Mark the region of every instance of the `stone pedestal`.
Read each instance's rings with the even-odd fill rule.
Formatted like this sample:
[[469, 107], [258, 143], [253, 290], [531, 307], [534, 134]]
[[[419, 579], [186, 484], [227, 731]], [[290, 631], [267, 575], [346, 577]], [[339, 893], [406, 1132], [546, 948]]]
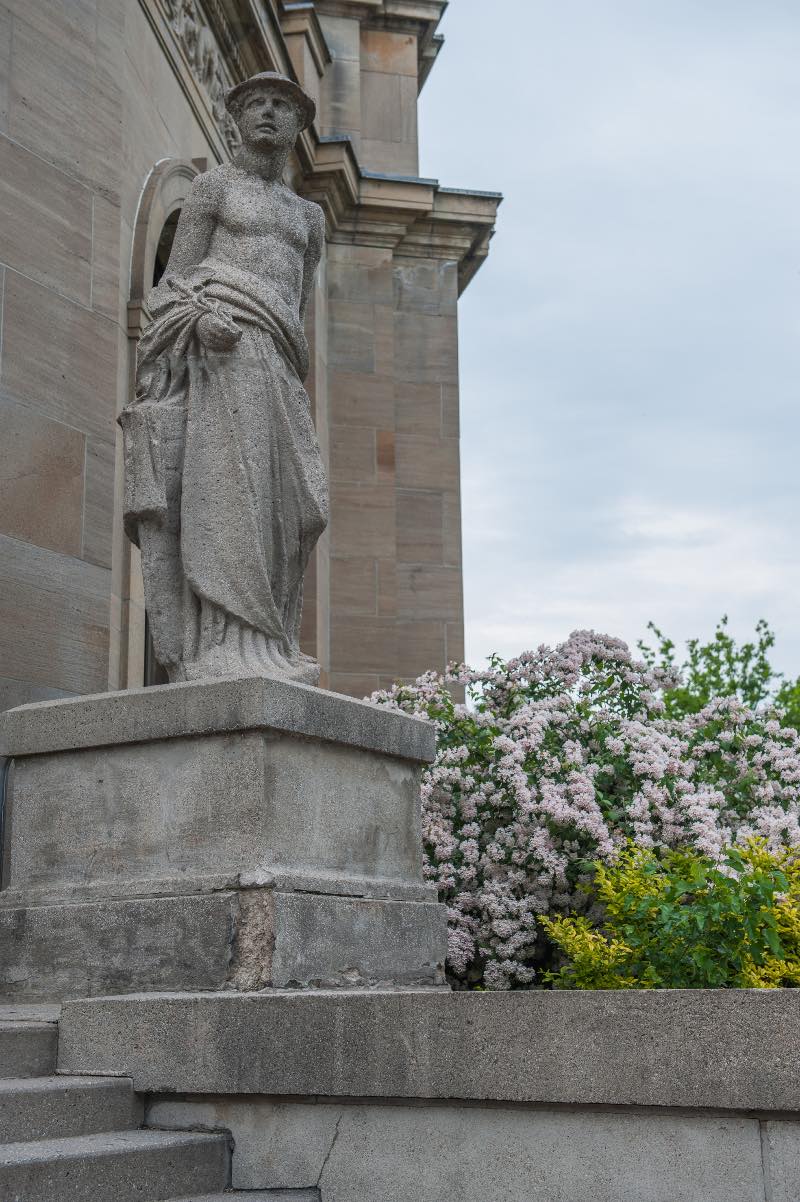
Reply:
[[421, 875], [419, 772], [435, 751], [433, 727], [403, 715], [307, 686], [247, 678], [174, 685], [30, 705], [0, 714], [0, 753], [15, 758], [6, 805], [3, 888], [0, 892], [0, 995], [21, 1000], [160, 990], [260, 989], [265, 987], [442, 985], [446, 937], [445, 911]]

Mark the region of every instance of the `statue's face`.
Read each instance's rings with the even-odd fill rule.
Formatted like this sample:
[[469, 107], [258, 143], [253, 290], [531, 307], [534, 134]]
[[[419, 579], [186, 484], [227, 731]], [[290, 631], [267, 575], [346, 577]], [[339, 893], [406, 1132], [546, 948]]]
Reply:
[[280, 89], [267, 87], [255, 88], [244, 98], [237, 116], [237, 121], [244, 144], [257, 149], [278, 149], [289, 148], [294, 145], [302, 124], [301, 115], [295, 103]]

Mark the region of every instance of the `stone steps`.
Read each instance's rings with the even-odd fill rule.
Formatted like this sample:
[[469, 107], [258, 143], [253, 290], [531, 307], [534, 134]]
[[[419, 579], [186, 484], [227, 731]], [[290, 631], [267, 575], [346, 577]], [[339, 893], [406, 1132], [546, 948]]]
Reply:
[[129, 1130], [58, 1139], [11, 1143], [0, 1146], [0, 1197], [5, 1202], [95, 1202], [101, 1199], [112, 1199], [116, 1202], [157, 1202], [190, 1196], [192, 1191], [222, 1191], [227, 1183], [229, 1154], [227, 1137], [223, 1134], [186, 1133], [145, 1130]]
[[60, 1076], [48, 1076], [16, 1079], [0, 1079], [0, 1142], [9, 1143], [21, 1141], [56, 1139], [129, 1129], [140, 1125], [142, 1117], [141, 1103], [135, 1097], [130, 1080], [115, 1078], [95, 1078]]
[[0, 1077], [16, 1079], [50, 1075], [56, 1070], [57, 1028], [56, 1023], [0, 1019]]
[[223, 1192], [229, 1179], [230, 1152], [226, 1134], [140, 1130], [141, 1105], [126, 1077], [55, 1076], [58, 1030], [55, 1014], [42, 1007], [0, 1007], [0, 1201], [9, 1202], [160, 1202], [231, 1198]]

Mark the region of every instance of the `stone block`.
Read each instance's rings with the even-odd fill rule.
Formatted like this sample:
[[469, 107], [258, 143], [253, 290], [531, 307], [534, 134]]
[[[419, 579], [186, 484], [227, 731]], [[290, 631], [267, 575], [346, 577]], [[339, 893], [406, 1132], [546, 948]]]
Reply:
[[11, 271], [6, 271], [3, 317], [3, 382], [6, 393], [16, 400], [35, 407], [40, 414], [112, 442], [115, 437], [115, 402], [117, 383], [117, 340], [115, 327], [106, 319]]
[[0, 528], [5, 535], [71, 556], [80, 556], [84, 497], [85, 437], [77, 430], [38, 415], [9, 401], [0, 400], [0, 424], [4, 433], [0, 446]]
[[419, 787], [421, 765], [434, 756], [434, 727], [381, 707], [275, 679], [249, 677], [176, 685], [24, 706], [0, 715], [0, 749], [14, 758], [7, 807], [5, 887], [0, 895], [0, 995], [26, 1000], [159, 990], [218, 990], [294, 986], [442, 985], [446, 942], [445, 912], [422, 874]]
[[390, 902], [382, 899], [330, 898], [310, 894], [277, 892], [275, 896], [274, 930], [275, 942], [272, 958], [271, 982], [274, 987], [318, 986], [331, 985], [370, 986], [395, 984], [403, 986], [444, 985], [444, 961], [447, 943], [446, 908], [436, 903]]
[[523, 991], [500, 994], [410, 990], [394, 992], [309, 992], [193, 997], [137, 997], [68, 1003], [62, 1010], [58, 1067], [65, 1072], [91, 1071], [133, 1076], [135, 1089], [148, 1092], [294, 1095], [366, 1098], [454, 1099], [559, 1106], [623, 1106], [725, 1111], [800, 1112], [800, 1082], [796, 1070], [800, 1046], [800, 997], [792, 990]]
[[90, 436], [86, 443], [86, 472], [81, 555], [85, 559], [102, 567], [111, 568], [112, 558], [116, 444]]
[[397, 432], [402, 434], [419, 435], [428, 435], [438, 438], [442, 433], [442, 387], [437, 384], [416, 384], [399, 381], [395, 388], [395, 420]]
[[94, 310], [115, 321], [119, 321], [121, 300], [120, 287], [120, 275], [121, 211], [118, 205], [107, 200], [102, 195], [94, 194], [93, 202], [91, 289], [91, 303]]
[[385, 430], [394, 427], [395, 415], [394, 383], [390, 375], [380, 376], [370, 373], [332, 371], [329, 375], [329, 396], [332, 421], [341, 425], [356, 426], [366, 426]]
[[396, 440], [397, 468], [397, 484], [399, 488], [427, 490], [458, 493], [460, 486], [459, 444], [457, 439], [446, 439], [424, 435], [398, 434]]
[[14, 1007], [3, 1006], [0, 1015], [0, 1061], [4, 1077], [16, 1079], [43, 1077], [55, 1072], [57, 1055], [58, 1029], [55, 1021], [33, 1021], [26, 1018], [11, 1018], [6, 1016]]
[[458, 385], [458, 371], [457, 319], [454, 315], [436, 316], [413, 310], [398, 310], [395, 314], [395, 352], [398, 379], [419, 383], [444, 384]]
[[326, 13], [321, 13], [319, 19], [327, 44], [332, 56], [336, 59], [344, 59], [353, 62], [360, 63], [359, 21], [353, 17], [332, 16]]
[[0, 659], [6, 676], [28, 682], [33, 687], [69, 693], [94, 691], [106, 687], [109, 631], [108, 593], [109, 571], [84, 562], [0, 535]]
[[457, 621], [463, 612], [462, 577], [460, 568], [428, 564], [410, 564], [400, 563], [397, 568], [398, 586], [397, 600], [399, 617], [407, 619], [422, 620], [434, 618], [446, 621]]
[[354, 558], [332, 558], [331, 563], [331, 580], [330, 593], [331, 607], [334, 614], [348, 613], [354, 616], [376, 616], [378, 612], [377, 577], [377, 561], [372, 558]]
[[461, 516], [460, 494], [456, 490], [443, 493], [442, 499], [443, 521], [443, 541], [444, 563], [454, 565], [460, 565], [462, 561]]
[[[408, 140], [408, 121], [402, 107], [401, 90], [401, 79], [398, 75], [361, 69], [361, 92], [362, 108], [361, 127], [363, 148], [368, 140], [396, 143]], [[416, 106], [416, 93], [413, 100]]]
[[367, 427], [353, 427], [332, 425], [330, 429], [330, 480], [343, 483], [373, 482], [376, 476], [376, 442], [375, 431]]
[[27, 682], [0, 676], [0, 711], [32, 702], [44, 700], [54, 700], [70, 695], [63, 691], [42, 686], [33, 685]]
[[328, 259], [327, 272], [328, 295], [330, 299], [364, 303], [393, 304], [393, 286], [391, 261], [383, 257], [378, 258], [374, 261], [361, 261], [353, 257], [332, 256]]
[[395, 263], [393, 270], [393, 297], [395, 310], [422, 313], [438, 316], [457, 314], [458, 284], [457, 264], [451, 260], [415, 261], [402, 261]]
[[357, 151], [360, 141], [361, 110], [360, 87], [360, 66], [357, 60], [341, 58], [336, 56], [326, 70], [321, 83], [321, 109], [319, 123], [323, 136], [335, 136], [350, 135]]
[[378, 594], [378, 615], [384, 617], [395, 617], [397, 613], [397, 565], [394, 559], [377, 560]]
[[395, 670], [399, 648], [397, 623], [393, 617], [352, 617], [343, 612], [335, 616], [331, 631], [331, 672], [374, 673], [392, 674]]
[[329, 363], [334, 369], [357, 373], [370, 373], [376, 370], [374, 307], [369, 303], [338, 300], [330, 300], [329, 305], [329, 344], [328, 351]]
[[398, 620], [397, 625], [397, 654], [395, 662], [395, 671], [400, 678], [413, 680], [436, 664], [444, 665], [446, 661], [446, 647], [444, 622], [432, 619], [424, 620]]
[[20, 756], [166, 740], [201, 735], [262, 730], [295, 735], [420, 762], [434, 760], [435, 734], [432, 724], [367, 703], [361, 703], [309, 686], [258, 677], [247, 677], [136, 689], [71, 699], [64, 703], [27, 706], [0, 715], [0, 754]]
[[[117, 195], [121, 171], [122, 113], [120, 74], [122, 62], [102, 61], [97, 52], [95, 5], [79, 0], [75, 3], [49, 5], [47, 14], [37, 21], [34, 6], [28, 5], [14, 22], [10, 105], [8, 132], [12, 138], [87, 186], [113, 198]], [[92, 102], [87, 105], [87, 83]], [[82, 113], [80, 122], [75, 120], [75, 113]]]
[[441, 493], [399, 490], [397, 494], [397, 556], [400, 563], [428, 563], [439, 564], [443, 562], [443, 531], [442, 498]]
[[393, 556], [395, 547], [395, 489], [383, 482], [358, 484], [333, 482], [331, 487], [332, 515], [330, 531], [331, 553], [334, 557], [364, 557], [385, 558]]
[[19, 1002], [176, 990], [248, 990], [279, 987], [443, 986], [446, 925], [445, 908], [434, 902], [351, 897], [260, 888], [214, 890], [207, 884], [205, 893], [91, 901], [85, 899], [19, 907], [0, 903], [0, 996]]
[[4, 219], [0, 227], [0, 259], [10, 267], [84, 305], [88, 305], [91, 297], [92, 198], [87, 188], [23, 147], [0, 134], [0, 201]]
[[441, 433], [444, 438], [458, 438], [460, 434], [460, 400], [458, 387], [451, 385], [442, 385], [442, 422]]
[[237, 894], [230, 892], [197, 896], [54, 904], [13, 908], [0, 903], [0, 995], [16, 1001], [34, 1001], [153, 990], [232, 988], [232, 962], [239, 912]]
[[7, 833], [8, 887], [27, 890], [112, 881], [121, 876], [133, 880], [235, 873], [266, 874], [280, 870], [421, 882], [419, 767], [413, 762], [341, 745], [269, 732], [250, 731], [182, 739], [176, 738], [16, 758], [10, 791]]
[[417, 176], [419, 167], [416, 142], [387, 141], [360, 137], [360, 158], [366, 168], [371, 171], [393, 175]]
[[360, 40], [361, 65], [364, 72], [382, 72], [410, 77], [416, 82], [418, 67], [417, 37], [409, 33], [396, 33], [389, 30], [362, 28]]
[[380, 687], [378, 674], [364, 673], [360, 674], [343, 672], [332, 672], [330, 678], [331, 687], [340, 693], [360, 698], [364, 698], [369, 696]]
[[319, 1185], [322, 1195], [343, 1202], [438, 1202], [442, 1199], [477, 1202], [659, 1202], [764, 1202], [759, 1124], [752, 1118], [515, 1109], [503, 1107], [364, 1105], [282, 1103], [260, 1098], [174, 1100], [167, 1098], [150, 1101], [148, 1122], [176, 1128], [204, 1127], [231, 1130], [235, 1145], [232, 1163], [232, 1186], [241, 1189]]

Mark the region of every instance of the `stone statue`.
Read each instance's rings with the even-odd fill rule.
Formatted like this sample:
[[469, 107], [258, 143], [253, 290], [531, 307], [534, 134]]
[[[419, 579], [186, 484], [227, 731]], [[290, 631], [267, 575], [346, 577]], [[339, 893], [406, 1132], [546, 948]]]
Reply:
[[147, 299], [152, 318], [138, 346], [135, 399], [121, 415], [125, 446], [127, 533], [141, 549], [146, 604], [157, 658], [173, 682], [247, 673], [318, 684], [319, 666], [299, 650], [303, 579], [308, 559], [328, 519], [327, 485], [303, 381], [308, 369], [308, 350], [302, 324], [324, 241], [324, 217], [320, 207], [297, 196], [282, 181], [286, 160], [300, 131], [314, 119], [314, 102], [290, 79], [266, 71], [229, 90], [225, 101], [243, 140], [234, 160], [197, 176], [181, 214], [165, 275]]

